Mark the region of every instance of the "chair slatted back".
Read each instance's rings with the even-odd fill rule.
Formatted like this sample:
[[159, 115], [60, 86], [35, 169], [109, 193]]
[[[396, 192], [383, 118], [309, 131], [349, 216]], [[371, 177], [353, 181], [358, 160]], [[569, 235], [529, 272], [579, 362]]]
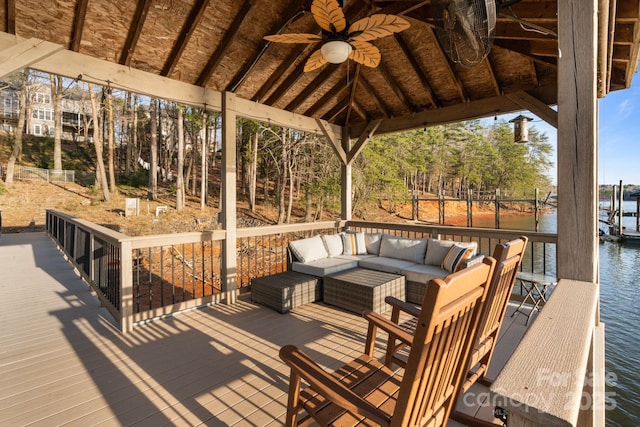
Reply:
[[412, 346], [409, 354], [391, 425], [404, 426], [417, 426], [432, 418], [446, 420], [451, 412], [468, 365], [471, 348], [477, 337], [479, 322], [495, 263], [492, 258], [486, 258], [482, 263], [454, 273], [443, 280], [435, 279], [429, 282], [425, 295]]
[[504, 317], [518, 270], [521, 264], [528, 239], [525, 235], [506, 243], [496, 245], [493, 256], [497, 263], [489, 289], [485, 306], [480, 323], [480, 331], [473, 351], [471, 369], [478, 363], [480, 364], [469, 376], [463, 387], [464, 392], [482, 376], [486, 373]]

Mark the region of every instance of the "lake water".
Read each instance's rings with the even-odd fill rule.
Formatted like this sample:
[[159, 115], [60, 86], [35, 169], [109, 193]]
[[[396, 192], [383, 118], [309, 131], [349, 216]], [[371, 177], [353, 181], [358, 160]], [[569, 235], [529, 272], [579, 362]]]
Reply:
[[[607, 394], [610, 398], [606, 415], [606, 426], [619, 427], [640, 426], [640, 334], [637, 329], [640, 324], [640, 245], [632, 245], [610, 242], [604, 242], [599, 245], [600, 259], [600, 285], [601, 319], [605, 324], [605, 339]], [[534, 230], [533, 216], [519, 216], [502, 216], [500, 220], [502, 229]], [[540, 217], [540, 232], [557, 232], [557, 219], [555, 211]], [[493, 219], [474, 218], [474, 227], [494, 227]], [[623, 217], [623, 226], [635, 230], [635, 217]], [[624, 211], [636, 211], [635, 202], [624, 202]], [[601, 218], [606, 218], [606, 214], [602, 213]]]

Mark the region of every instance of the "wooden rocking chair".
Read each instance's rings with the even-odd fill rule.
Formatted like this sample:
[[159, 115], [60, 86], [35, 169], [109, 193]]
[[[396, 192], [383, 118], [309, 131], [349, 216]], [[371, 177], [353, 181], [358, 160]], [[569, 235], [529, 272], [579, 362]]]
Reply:
[[[463, 392], [480, 379], [485, 382], [484, 376], [487, 371], [495, 346], [519, 267], [522, 261], [528, 240], [527, 236], [520, 236], [519, 238], [506, 243], [496, 245], [493, 256], [497, 263], [488, 292], [487, 301], [483, 310], [479, 327], [479, 332], [471, 353], [470, 368], [462, 388]], [[398, 324], [401, 311], [410, 314], [414, 317], [398, 325], [407, 333], [414, 334], [420, 311], [418, 307], [404, 302], [388, 296], [385, 301], [393, 307], [391, 321]], [[391, 368], [393, 364], [401, 366], [406, 366], [406, 360], [402, 358], [400, 352], [407, 344], [404, 339], [389, 333], [385, 365]]]
[[[285, 346], [280, 351], [280, 357], [291, 369], [286, 425], [298, 425], [298, 413], [306, 410], [307, 416], [299, 422], [304, 426], [315, 420], [321, 425], [351, 426], [355, 425], [412, 426], [439, 426], [445, 424], [455, 402], [468, 364], [471, 347], [475, 340], [484, 302], [496, 260], [487, 257], [483, 262], [453, 274], [443, 280], [435, 279], [429, 282], [415, 332], [415, 337], [409, 334], [387, 319], [374, 313], [364, 313], [369, 322], [368, 338], [375, 337], [378, 328], [383, 329], [409, 344], [412, 344], [404, 371], [394, 372], [373, 357], [375, 339], [368, 339], [364, 354], [330, 374], [316, 364], [295, 346]], [[301, 390], [303, 378], [310, 385]]]

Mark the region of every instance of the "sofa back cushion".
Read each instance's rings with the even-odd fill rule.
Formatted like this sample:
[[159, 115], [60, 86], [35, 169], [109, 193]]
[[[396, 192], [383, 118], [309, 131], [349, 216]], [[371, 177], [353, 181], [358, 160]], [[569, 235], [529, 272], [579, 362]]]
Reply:
[[365, 242], [366, 250], [367, 254], [379, 255], [382, 236], [382, 233], [365, 233]]
[[477, 251], [477, 242], [457, 242], [449, 240], [441, 240], [429, 238], [428, 241], [427, 249], [424, 261], [424, 264], [429, 265], [440, 266], [441, 268], [444, 261], [452, 246], [457, 245], [455, 246], [471, 249], [470, 257], [476, 255]]
[[405, 260], [417, 263], [422, 263], [424, 259], [427, 248], [427, 241], [423, 239], [418, 239], [397, 237], [384, 234], [382, 238], [379, 255], [385, 257]]
[[345, 231], [342, 235], [343, 255], [363, 255], [367, 254], [366, 246], [365, 241], [365, 233], [363, 232]]
[[441, 240], [430, 238], [426, 240], [428, 241], [426, 253], [423, 263], [427, 265], [441, 266], [444, 260], [450, 249], [455, 243], [455, 242], [447, 240]]
[[343, 233], [338, 234], [328, 235], [321, 235], [322, 238], [329, 257], [339, 256], [343, 254], [343, 241], [342, 237]]
[[311, 237], [290, 242], [289, 246], [293, 254], [297, 260], [304, 263], [314, 261], [320, 259], [327, 258], [329, 255], [325, 247], [322, 237], [318, 235]]

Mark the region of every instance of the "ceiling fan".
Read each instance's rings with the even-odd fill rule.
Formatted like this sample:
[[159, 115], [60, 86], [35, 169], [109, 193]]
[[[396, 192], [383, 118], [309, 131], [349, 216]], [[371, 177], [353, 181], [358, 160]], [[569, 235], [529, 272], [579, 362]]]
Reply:
[[359, 20], [348, 26], [344, 13], [337, 0], [313, 0], [311, 7], [311, 12], [316, 22], [322, 29], [322, 35], [303, 33], [267, 35], [263, 38], [271, 42], [290, 43], [311, 43], [322, 42], [322, 46], [311, 55], [305, 64], [304, 71], [308, 72], [319, 68], [328, 63], [338, 64], [350, 59], [363, 65], [374, 68], [380, 64], [381, 54], [378, 48], [369, 41], [387, 36], [407, 29], [410, 25], [408, 21], [396, 15], [376, 14]]
[[488, 54], [492, 46], [495, 33], [497, 10], [495, 0], [432, 0], [433, 17], [436, 28], [436, 35], [449, 59], [454, 62], [467, 66], [473, 66], [479, 64]]

